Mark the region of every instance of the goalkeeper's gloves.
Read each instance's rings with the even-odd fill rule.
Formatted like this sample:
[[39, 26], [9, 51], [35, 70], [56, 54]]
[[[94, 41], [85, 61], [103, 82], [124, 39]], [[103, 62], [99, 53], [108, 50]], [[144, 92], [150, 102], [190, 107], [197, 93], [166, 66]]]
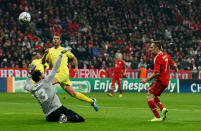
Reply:
[[59, 53], [63, 54], [67, 52], [67, 51], [71, 51], [72, 48], [71, 47], [67, 47], [65, 48]]

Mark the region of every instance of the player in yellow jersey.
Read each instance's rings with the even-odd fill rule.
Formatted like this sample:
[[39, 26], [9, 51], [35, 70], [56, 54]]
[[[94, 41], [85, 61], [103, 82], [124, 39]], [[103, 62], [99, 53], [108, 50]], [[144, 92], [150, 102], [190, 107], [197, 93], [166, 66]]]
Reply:
[[[45, 73], [49, 68], [49, 65], [47, 63], [43, 64], [42, 63], [42, 53], [40, 51], [37, 51], [33, 52], [33, 57], [34, 55], [33, 60], [31, 63], [31, 65], [36, 65], [36, 66], [35, 70], [39, 70], [41, 73]], [[31, 84], [33, 85], [36, 83], [32, 80]]]
[[[96, 111], [99, 109], [96, 103], [96, 99], [94, 98], [92, 99], [88, 97], [81, 93], [77, 92], [73, 89], [71, 81], [69, 79], [68, 59], [72, 59], [73, 62], [75, 66], [75, 71], [77, 74], [78, 70], [78, 65], [77, 58], [69, 51], [67, 51], [63, 56], [60, 67], [59, 68], [55, 77], [52, 82], [52, 84], [54, 84], [59, 83], [62, 88], [69, 94], [73, 97], [77, 98], [77, 99], [85, 101], [89, 103], [93, 106]], [[54, 34], [52, 42], [53, 43], [53, 47], [45, 51], [45, 54], [43, 58], [42, 62], [45, 63], [45, 61], [49, 61], [53, 67], [60, 53], [64, 48], [60, 46], [61, 42], [60, 35], [56, 34]]]

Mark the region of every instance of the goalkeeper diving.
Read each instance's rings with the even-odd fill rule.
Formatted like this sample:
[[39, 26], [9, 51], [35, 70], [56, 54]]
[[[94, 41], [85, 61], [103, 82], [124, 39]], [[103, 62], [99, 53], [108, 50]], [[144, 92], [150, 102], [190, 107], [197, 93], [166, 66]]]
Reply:
[[[60, 101], [57, 95], [56, 94], [55, 90], [52, 85], [52, 81], [60, 65], [62, 58], [63, 54], [70, 50], [70, 48], [64, 48], [60, 53], [50, 74], [46, 77], [44, 75], [40, 70], [35, 70], [36, 66], [34, 65], [30, 65], [29, 68], [29, 76], [27, 80], [24, 88], [28, 91], [33, 94], [40, 104], [45, 115], [47, 121], [51, 121], [63, 123], [68, 122], [84, 122], [84, 118], [79, 115], [73, 111], [63, 106]], [[31, 78], [37, 83], [32, 86], [31, 83]]]

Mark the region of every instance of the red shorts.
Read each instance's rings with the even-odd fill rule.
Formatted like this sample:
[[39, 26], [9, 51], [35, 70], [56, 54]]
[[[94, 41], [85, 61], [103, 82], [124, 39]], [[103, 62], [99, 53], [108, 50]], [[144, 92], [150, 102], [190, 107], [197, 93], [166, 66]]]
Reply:
[[124, 75], [120, 72], [118, 73], [113, 73], [113, 79], [114, 77], [118, 78], [122, 78], [123, 76]]
[[147, 88], [148, 92], [154, 94], [156, 96], [160, 96], [161, 94], [167, 87], [166, 85], [162, 85], [161, 82], [157, 81], [153, 81], [149, 87]]
[[117, 82], [115, 81], [122, 82], [122, 77], [120, 76], [114, 75], [112, 78], [112, 83], [113, 83]]

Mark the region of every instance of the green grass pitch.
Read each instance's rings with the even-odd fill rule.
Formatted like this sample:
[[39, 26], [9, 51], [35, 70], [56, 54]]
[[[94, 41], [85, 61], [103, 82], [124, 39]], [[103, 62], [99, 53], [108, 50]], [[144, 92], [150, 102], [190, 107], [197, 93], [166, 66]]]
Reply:
[[65, 131], [128, 131], [126, 130], [135, 131], [176, 131], [180, 130], [185, 131], [201, 131], [201, 94], [192, 94], [188, 93], [184, 94], [170, 93], [164, 93], [160, 98], [163, 103], [169, 110], [166, 121], [158, 122], [149, 122], [148, 120], [152, 119], [153, 115], [151, 111], [148, 107], [146, 100], [146, 93], [124, 93], [123, 98], [119, 98], [117, 93], [111, 98], [106, 95], [106, 93], [91, 93], [85, 94], [90, 97], [95, 97], [100, 108], [100, 109], [97, 113], [87, 102], [80, 101], [71, 97], [67, 93], [62, 93], [58, 94], [61, 101], [64, 106], [70, 108], [84, 117], [86, 121], [83, 123], [63, 123], [63, 124], [51, 122], [46, 122], [40, 106], [30, 93], [25, 94], [21, 93], [12, 94], [6, 93], [0, 93], [0, 131]]

